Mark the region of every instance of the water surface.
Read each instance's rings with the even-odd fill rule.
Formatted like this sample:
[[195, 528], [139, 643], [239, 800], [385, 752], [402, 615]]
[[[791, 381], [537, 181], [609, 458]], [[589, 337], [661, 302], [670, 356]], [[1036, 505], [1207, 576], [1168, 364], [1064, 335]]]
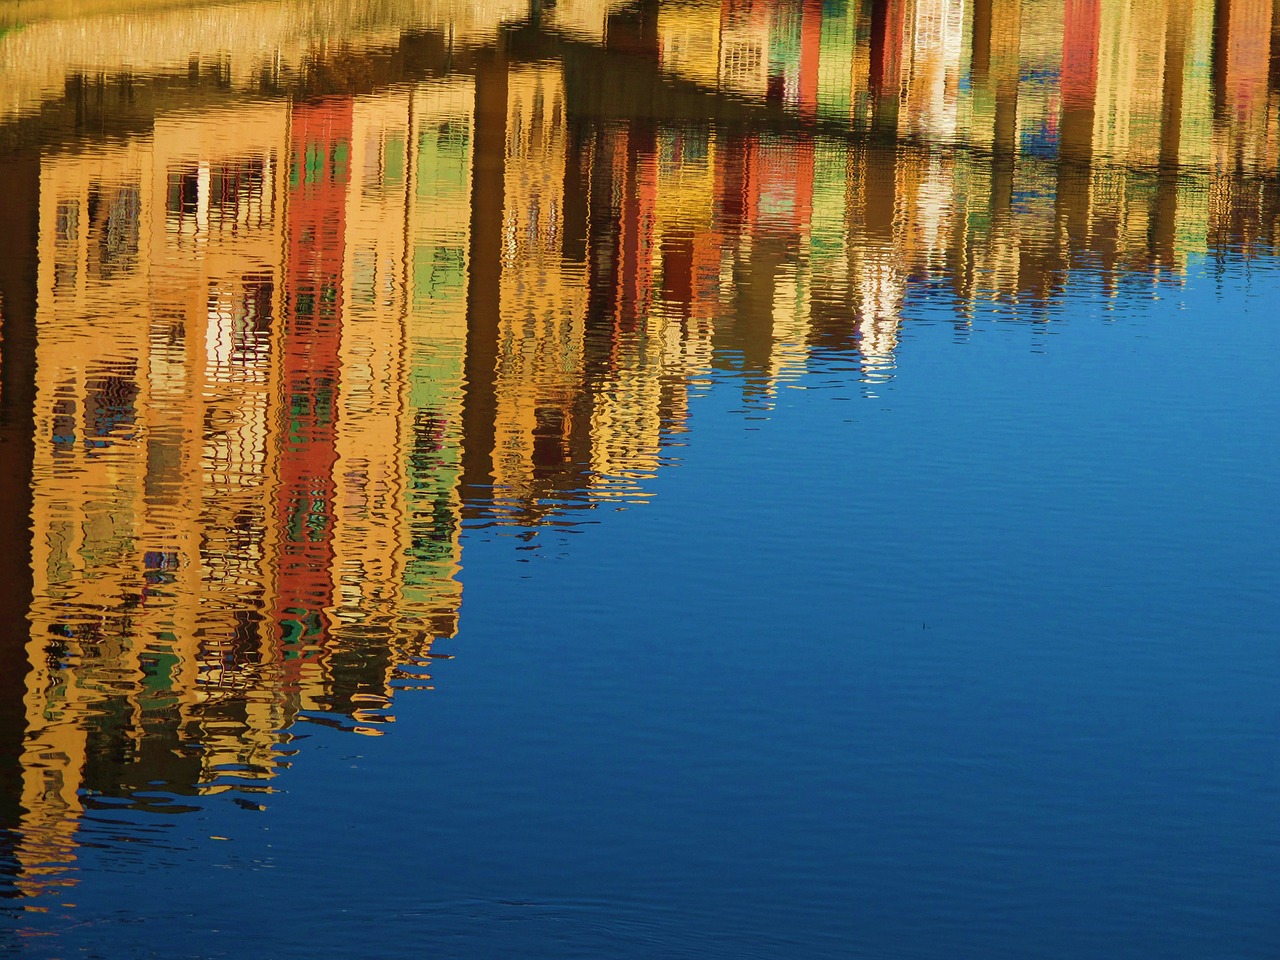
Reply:
[[0, 1], [0, 678], [0, 943], [32, 956], [1006, 957], [1269, 958], [1280, 935], [1275, 879], [1280, 863], [1277, 431], [1280, 26], [1269, 0], [869, 0], [865, 2], [235, 3]]

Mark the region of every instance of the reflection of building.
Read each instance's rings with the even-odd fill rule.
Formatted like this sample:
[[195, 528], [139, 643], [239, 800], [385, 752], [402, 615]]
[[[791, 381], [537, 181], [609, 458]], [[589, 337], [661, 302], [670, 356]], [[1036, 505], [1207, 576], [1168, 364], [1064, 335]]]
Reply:
[[[879, 135], [962, 143], [1002, 154], [1041, 158], [1107, 159], [1130, 165], [1217, 165], [1275, 169], [1278, 115], [1266, 108], [1275, 19], [1269, 0], [1193, 0], [1189, 2], [1118, 0], [874, 0], [862, 4], [809, 0], [763, 3], [752, 0], [722, 0], [718, 5], [696, 2], [662, 4], [658, 13], [659, 59], [662, 70], [708, 88], [783, 107], [800, 117], [868, 127]], [[1217, 121], [1209, 121], [1211, 92]]]
[[[255, 619], [245, 613], [264, 604], [270, 591], [268, 566], [274, 546], [264, 492], [271, 479], [276, 432], [270, 413], [278, 381], [279, 252], [284, 242], [283, 205], [287, 172], [287, 109], [277, 104], [156, 124], [150, 190], [150, 261], [141, 263], [151, 286], [150, 304], [141, 304], [140, 315], [151, 317], [148, 345], [149, 393], [138, 405], [146, 420], [138, 439], [147, 445], [143, 482], [150, 536], [144, 563], [150, 591], [164, 598], [166, 637], [150, 682], [158, 697], [189, 696], [191, 722], [205, 725], [221, 749], [210, 751], [205, 775], [212, 779], [220, 765], [269, 766], [269, 750], [289, 708], [273, 697], [248, 696], [260, 688], [271, 657]], [[214, 713], [243, 711], [243, 720], [212, 723]], [[204, 599], [201, 611], [180, 600], [193, 591]], [[177, 774], [156, 779], [183, 782]]]
[[733, 0], [722, 5], [720, 31], [721, 40], [718, 73], [720, 87], [726, 91], [764, 100], [768, 92], [769, 66], [769, 5], [761, 0]]
[[578, 462], [575, 437], [581, 433], [576, 407], [582, 391], [586, 291], [580, 273], [560, 258], [564, 221], [566, 122], [562, 74], [558, 68], [538, 65], [511, 69], [507, 90], [505, 201], [502, 228], [501, 323], [498, 346], [496, 437], [494, 456], [495, 498], [508, 509], [527, 510]]
[[[266, 452], [267, 324], [273, 307], [271, 273], [282, 240], [276, 213], [285, 112], [277, 106], [158, 127], [152, 138], [90, 156], [54, 155], [44, 162], [41, 187], [40, 284], [33, 559], [36, 602], [32, 605], [26, 770], [41, 781], [28, 786], [45, 800], [28, 804], [27, 841], [42, 835], [30, 821], [66, 825], [78, 808], [76, 790], [162, 781], [190, 784], [226, 765], [263, 763], [283, 716], [245, 704], [239, 732], [222, 741], [214, 724], [203, 730], [204, 753], [184, 758], [166, 731], [213, 717], [225, 695], [254, 682], [261, 657], [241, 618], [262, 597], [262, 459]], [[182, 599], [202, 597], [200, 611]]]
[[719, 302], [720, 243], [715, 216], [716, 144], [707, 125], [690, 125], [662, 128], [657, 132], [654, 177], [653, 219], [662, 300], [686, 316], [705, 318], [715, 313]]
[[1222, 0], [1216, 5], [1215, 44], [1214, 54], [1216, 115], [1222, 128], [1217, 160], [1226, 165], [1251, 165], [1263, 159], [1272, 168], [1276, 160], [1273, 149], [1269, 158], [1259, 150], [1267, 141], [1266, 126], [1275, 121], [1267, 115], [1275, 112], [1268, 110], [1268, 73], [1271, 61], [1274, 5], [1270, 0]]
[[[456, 633], [461, 584], [458, 579], [462, 419], [466, 334], [466, 258], [470, 243], [471, 175], [473, 155], [475, 83], [460, 78], [418, 86], [412, 105], [411, 141], [416, 150], [408, 218], [412, 248], [412, 271], [406, 286], [411, 302], [407, 332], [409, 379], [406, 405], [405, 502], [408, 553], [404, 590], [405, 612], [429, 627], [426, 635], [451, 637]], [[407, 653], [419, 656], [426, 650], [411, 646]]]
[[[330, 672], [345, 658], [354, 657], [366, 667], [381, 662], [379, 684], [366, 668], [363, 687], [351, 688], [343, 705], [360, 719], [373, 720], [411, 661], [424, 655], [433, 637], [454, 634], [460, 591], [456, 488], [464, 332], [463, 301], [470, 156], [472, 87], [465, 83], [430, 83], [389, 97], [357, 99], [353, 108], [351, 177], [345, 198], [347, 236], [340, 359], [342, 378], [336, 430], [333, 644]], [[404, 224], [404, 230], [387, 230], [387, 224]]]
[[[427, 84], [390, 102], [331, 100], [289, 108], [278, 103], [157, 122], [151, 134], [123, 147], [47, 156], [41, 171], [36, 436], [31, 625], [20, 860], [33, 893], [71, 861], [81, 790], [136, 796], [138, 805], [165, 807], [163, 795], [224, 789], [229, 778], [247, 784], [275, 773], [274, 749], [300, 711], [345, 712], [363, 729], [380, 716], [393, 686], [424, 681], [422, 665], [433, 637], [454, 633], [459, 599], [456, 492], [465, 234], [470, 87], [464, 83]], [[428, 167], [435, 180], [417, 190], [411, 165]]]
[[721, 13], [719, 0], [677, 0], [659, 6], [658, 29], [660, 48], [660, 62], [664, 70], [683, 76], [712, 88], [718, 85], [721, 58], [720, 43], [720, 29]]
[[[153, 9], [141, 14], [139, 0], [95, 0], [91, 5], [70, 0], [28, 0], [12, 15], [0, 9], [0, 117], [36, 110], [44, 99], [62, 94], [68, 77], [116, 75], [139, 77], [179, 70], [209, 76], [223, 87], [246, 93], [258, 90], [266, 82], [274, 86], [305, 73], [313, 60], [323, 56], [332, 38], [341, 36], [346, 53], [396, 47], [405, 29], [442, 29], [457, 43], [489, 39], [501, 22], [519, 20], [528, 13], [525, 0], [385, 0], [375, 6], [297, 2], [243, 2], [229, 5], [180, 0], [146, 0]], [[572, 8], [589, 21], [595, 0], [583, 0]]]
[[288, 204], [281, 398], [285, 403], [273, 519], [278, 545], [275, 598], [271, 618], [287, 676], [305, 689], [320, 679], [322, 655], [330, 644], [330, 608], [333, 602], [335, 549], [337, 436], [342, 371], [340, 353], [343, 325], [347, 187], [352, 178], [352, 105], [349, 98], [336, 98], [293, 106], [290, 119], [289, 200]]
[[588, 40], [603, 44], [606, 40], [608, 19], [614, 11], [627, 5], [626, 0], [562, 0], [549, 10], [549, 17], [553, 22], [555, 28], [577, 39]]

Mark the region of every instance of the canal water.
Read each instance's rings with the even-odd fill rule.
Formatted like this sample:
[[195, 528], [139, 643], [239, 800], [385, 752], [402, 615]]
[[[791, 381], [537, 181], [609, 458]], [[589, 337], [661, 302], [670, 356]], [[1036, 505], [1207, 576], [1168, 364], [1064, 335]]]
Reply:
[[180, 0], [0, 0], [0, 949], [31, 957], [884, 958], [1273, 958], [1280, 939], [1280, 499], [1280, 13], [1270, 0], [476, 0], [191, 3]]

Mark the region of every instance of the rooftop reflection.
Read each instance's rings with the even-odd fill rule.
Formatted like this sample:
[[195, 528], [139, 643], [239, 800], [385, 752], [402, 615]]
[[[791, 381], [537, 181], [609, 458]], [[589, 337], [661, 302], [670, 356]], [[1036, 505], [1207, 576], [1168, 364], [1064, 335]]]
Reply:
[[22, 708], [4, 716], [5, 816], [13, 831], [16, 886], [28, 894], [65, 880], [82, 808], [118, 797], [140, 808], [179, 811], [188, 796], [220, 790], [269, 791], [295, 723], [307, 719], [373, 735], [389, 724], [397, 691], [431, 687], [432, 643], [459, 630], [464, 526], [569, 523], [582, 510], [643, 501], [688, 420], [691, 385], [710, 371], [736, 371], [745, 397], [760, 406], [816, 355], [847, 354], [868, 391], [896, 375], [898, 334], [914, 300], [944, 297], [961, 329], [995, 303], [1020, 320], [1043, 321], [1074, 276], [1177, 284], [1192, 256], [1271, 250], [1277, 237], [1277, 96], [1271, 0], [1045, 0], [565, 2], [558, 5], [415, 3], [70, 6], [50, 0], [0, 28], [0, 315], [7, 542], [23, 545], [6, 559], [5, 676]]

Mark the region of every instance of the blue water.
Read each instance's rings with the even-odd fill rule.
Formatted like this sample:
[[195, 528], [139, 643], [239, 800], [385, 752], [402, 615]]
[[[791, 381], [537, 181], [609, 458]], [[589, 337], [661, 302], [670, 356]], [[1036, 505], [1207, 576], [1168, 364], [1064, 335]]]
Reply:
[[1265, 0], [1130, 4], [1011, 0], [815, 3], [807, 0], [303, 3], [0, 2], [0, 952], [43, 960], [87, 958], [798, 960], [1273, 960], [1280, 952], [1280, 220], [1277, 8]]
[[10, 916], [31, 956], [180, 957], [1216, 958], [1268, 958], [1280, 942], [1276, 878], [1280, 860], [1280, 651], [1277, 647], [1280, 432], [1280, 272], [1274, 259], [1193, 258], [1185, 285], [1132, 281], [1117, 298], [1082, 276], [1037, 324], [983, 306], [965, 327], [942, 296], [908, 295], [892, 379], [865, 384], [841, 357], [818, 358], [761, 400], [735, 374], [709, 373], [690, 402], [690, 426], [639, 504], [588, 511], [522, 539], [510, 528], [474, 524], [463, 533], [465, 596], [458, 635], [434, 646], [433, 691], [396, 698], [396, 721], [382, 738], [359, 738], [312, 723], [294, 726], [288, 766], [264, 794], [227, 793], [195, 800], [197, 813], [167, 817], [101, 808], [83, 815], [75, 887], [40, 900], [49, 912]]

